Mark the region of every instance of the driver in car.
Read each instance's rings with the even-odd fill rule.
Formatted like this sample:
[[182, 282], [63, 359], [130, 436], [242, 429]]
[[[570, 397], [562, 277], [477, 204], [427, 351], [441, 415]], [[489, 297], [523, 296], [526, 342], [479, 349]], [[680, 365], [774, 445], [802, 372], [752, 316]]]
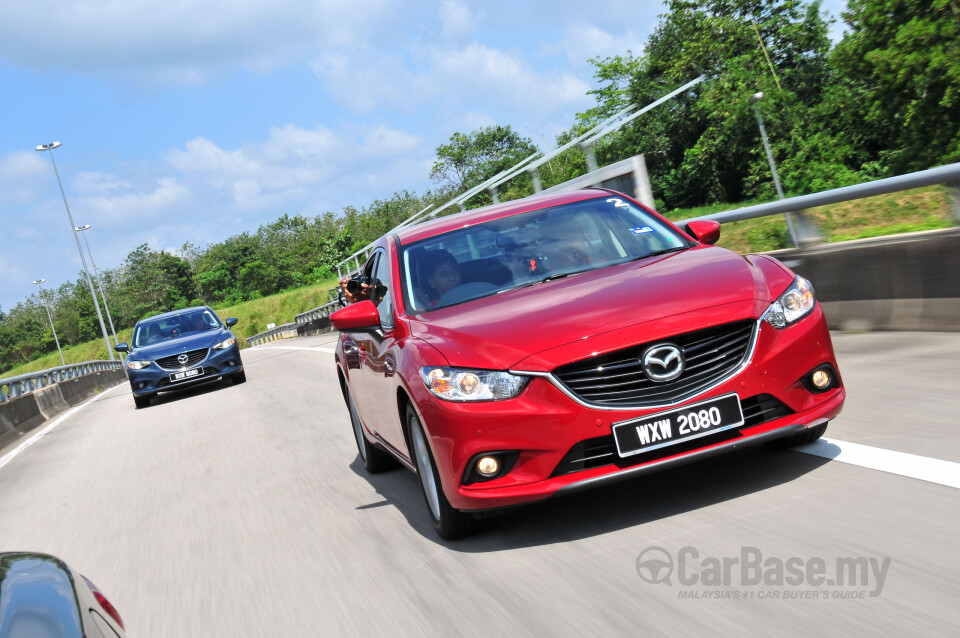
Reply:
[[448, 250], [438, 249], [427, 252], [425, 261], [424, 270], [427, 285], [429, 289], [427, 304], [430, 308], [436, 306], [439, 300], [448, 292], [461, 285], [462, 281], [458, 263], [454, 257]]

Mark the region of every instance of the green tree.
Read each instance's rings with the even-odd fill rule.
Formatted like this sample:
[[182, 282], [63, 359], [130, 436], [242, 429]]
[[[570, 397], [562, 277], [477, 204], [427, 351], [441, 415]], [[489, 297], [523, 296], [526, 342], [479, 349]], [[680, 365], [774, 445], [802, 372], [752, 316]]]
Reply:
[[[481, 183], [518, 163], [538, 150], [531, 140], [520, 135], [508, 125], [504, 126], [497, 125], [476, 129], [468, 134], [456, 132], [451, 136], [448, 144], [439, 146], [436, 150], [437, 156], [429, 176], [443, 188], [456, 192], [462, 192]], [[477, 195], [473, 201], [483, 203], [489, 202], [489, 196], [485, 193]]]
[[848, 83], [849, 107], [855, 114], [856, 129], [862, 142], [874, 157], [896, 173], [927, 168], [934, 164], [960, 161], [960, 4], [955, 0], [849, 0], [847, 11], [842, 14], [850, 30], [834, 50], [831, 60]]

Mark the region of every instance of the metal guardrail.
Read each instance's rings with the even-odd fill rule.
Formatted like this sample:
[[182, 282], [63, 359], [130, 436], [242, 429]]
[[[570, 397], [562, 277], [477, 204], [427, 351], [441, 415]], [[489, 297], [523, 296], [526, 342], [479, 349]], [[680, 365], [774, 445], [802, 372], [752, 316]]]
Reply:
[[124, 368], [124, 364], [119, 361], [98, 360], [58, 367], [37, 372], [0, 379], [0, 403], [7, 400], [62, 381], [75, 378], [100, 371]]
[[248, 346], [256, 346], [290, 336], [297, 336], [297, 322], [291, 322], [273, 328], [253, 336], [246, 338], [246, 342]]
[[321, 306], [296, 315], [294, 319], [296, 324], [305, 324], [323, 318], [329, 317], [331, 313], [342, 307], [339, 301], [332, 301]]
[[790, 212], [808, 208], [911, 189], [926, 186], [960, 181], [960, 163], [954, 163], [926, 170], [874, 181], [766, 203], [713, 214], [680, 220], [675, 222], [679, 227], [691, 221], [710, 220], [725, 223]]

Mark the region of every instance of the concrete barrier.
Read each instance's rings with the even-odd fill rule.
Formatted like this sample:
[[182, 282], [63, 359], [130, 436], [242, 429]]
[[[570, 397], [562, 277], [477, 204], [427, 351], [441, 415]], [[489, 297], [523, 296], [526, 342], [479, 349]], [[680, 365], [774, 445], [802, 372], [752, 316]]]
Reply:
[[814, 248], [782, 250], [769, 253], [812, 282], [832, 330], [885, 330], [960, 331], [960, 227], [820, 245]]
[[35, 428], [70, 408], [81, 403], [97, 393], [127, 380], [125, 372], [121, 369], [113, 369], [89, 374], [84, 376], [66, 380], [11, 399], [0, 404], [0, 449], [12, 443]]

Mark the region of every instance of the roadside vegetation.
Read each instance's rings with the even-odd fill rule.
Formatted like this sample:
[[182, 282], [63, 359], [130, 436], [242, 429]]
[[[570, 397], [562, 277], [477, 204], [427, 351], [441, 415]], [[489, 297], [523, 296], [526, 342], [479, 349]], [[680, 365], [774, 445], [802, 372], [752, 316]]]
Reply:
[[[810, 193], [960, 161], [960, 19], [955, 0], [849, 0], [842, 17], [846, 32], [836, 45], [828, 39], [829, 23], [814, 0], [670, 0], [642, 50], [590, 61], [595, 75], [594, 103], [554, 140], [558, 145], [569, 141], [630, 104], [645, 105], [702, 74], [706, 81], [599, 140], [594, 149], [600, 166], [644, 153], [659, 209], [675, 220], [776, 198], [749, 96], [763, 91], [759, 104], [787, 196]], [[146, 315], [202, 303], [235, 312], [245, 336], [316, 305], [307, 291], [324, 301], [339, 262], [423, 208], [438, 205], [520, 161], [536, 150], [534, 142], [509, 126], [497, 124], [466, 132], [455, 131], [438, 149], [430, 173], [436, 188], [424, 193], [398, 192], [389, 198], [332, 212], [276, 212], [276, 220], [210, 245], [196, 246], [186, 241], [178, 251], [158, 251], [145, 244], [134, 248], [119, 267], [102, 272], [115, 326], [126, 331]], [[38, 370], [59, 360], [43, 304], [51, 306], [58, 334], [71, 362], [97, 358], [99, 328], [90, 292], [81, 273], [77, 279], [0, 311], [0, 376], [29, 365]], [[929, 188], [809, 211], [829, 241], [953, 225], [944, 188]], [[724, 225], [720, 244], [741, 252], [771, 250], [789, 246], [783, 216]], [[577, 145], [539, 168], [545, 188], [588, 172], [585, 154]], [[531, 195], [533, 180], [526, 172], [498, 188], [501, 201]], [[490, 203], [490, 195], [484, 191], [467, 202], [468, 208]], [[249, 321], [240, 313], [249, 307]]]

